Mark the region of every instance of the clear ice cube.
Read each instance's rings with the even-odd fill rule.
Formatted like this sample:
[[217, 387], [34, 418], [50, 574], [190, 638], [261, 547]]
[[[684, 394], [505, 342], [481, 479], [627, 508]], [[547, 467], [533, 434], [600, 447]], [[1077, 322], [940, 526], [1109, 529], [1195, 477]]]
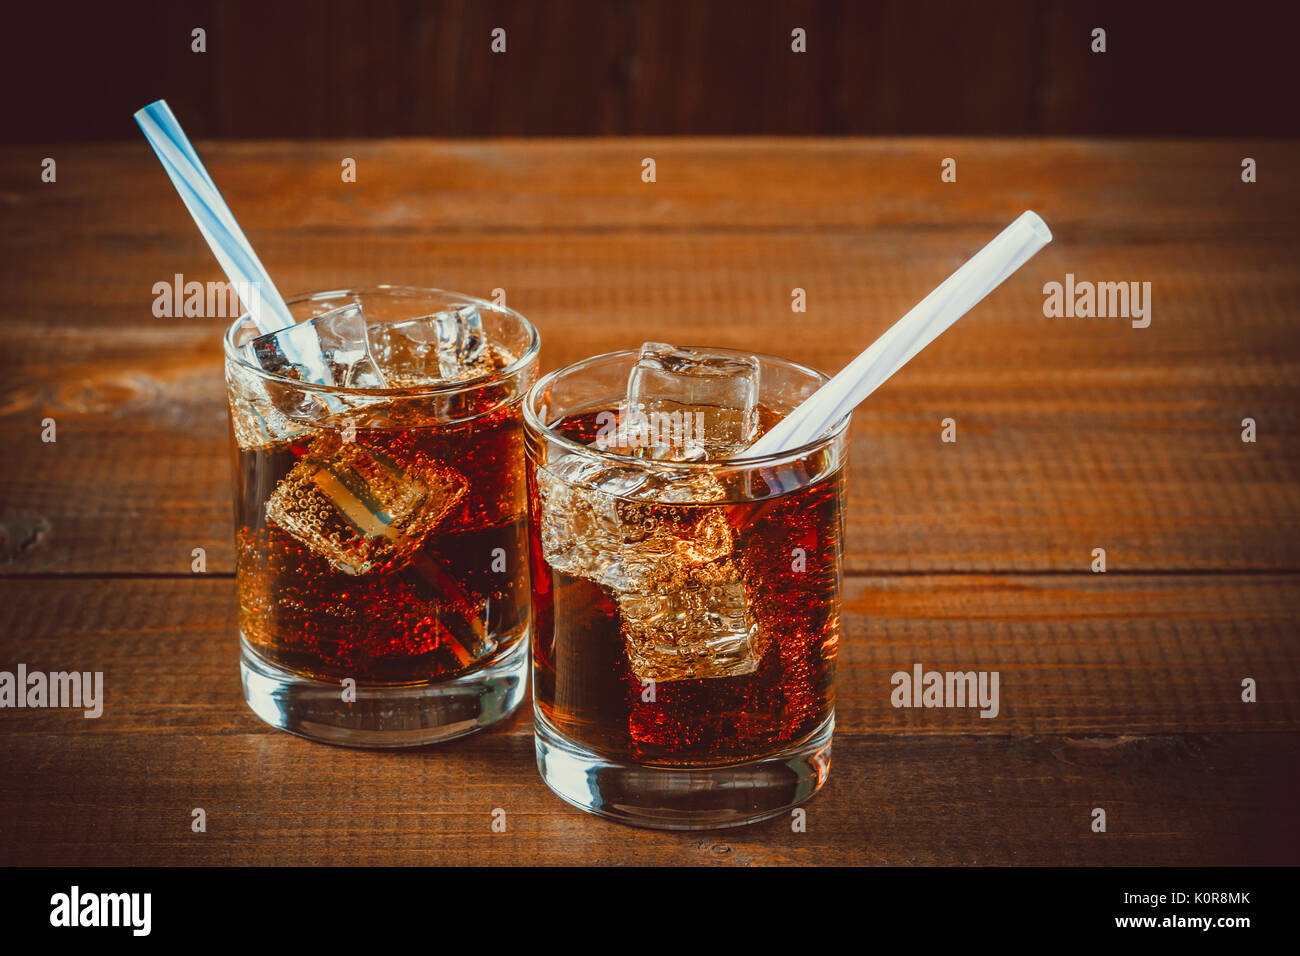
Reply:
[[389, 387], [373, 358], [367, 334], [367, 322], [360, 303], [351, 303], [287, 327], [258, 337], [251, 342], [251, 351], [258, 364], [269, 372], [303, 381], [354, 389], [383, 389]]
[[399, 386], [444, 381], [459, 381], [493, 371], [492, 352], [484, 332], [479, 307], [471, 303], [416, 318], [371, 323], [368, 334], [374, 359], [387, 377]]
[[687, 476], [667, 475], [611, 464], [593, 456], [569, 454], [537, 470], [541, 507], [541, 539], [544, 557], [554, 569], [610, 587], [618, 600], [629, 659], [637, 679], [658, 681], [742, 675], [756, 670], [764, 648], [762, 636], [750, 612], [743, 578], [732, 558], [734, 539], [723, 509], [707, 503], [721, 501], [726, 493], [717, 478], [708, 472]]
[[718, 509], [689, 509], [666, 507], [660, 502], [717, 499], [723, 491], [713, 476], [705, 474], [691, 480], [692, 490], [680, 481], [572, 453], [537, 470], [541, 508], [541, 540], [544, 558], [557, 570], [623, 591], [643, 587], [660, 576], [686, 566], [718, 559], [732, 550], [731, 528]]
[[717, 560], [729, 554], [734, 546], [731, 528], [721, 508], [697, 506], [725, 498], [723, 487], [713, 474], [702, 472], [691, 476], [650, 475], [618, 503], [616, 511], [619, 525], [620, 544], [627, 573], [641, 583], [668, 577], [681, 569]]
[[549, 564], [559, 571], [618, 589], [627, 584], [623, 560], [622, 536], [617, 496], [636, 490], [646, 480], [643, 472], [634, 468], [609, 465], [597, 458], [580, 454], [571, 454], [550, 462], [536, 471], [541, 504], [541, 541], [544, 555]]
[[399, 465], [381, 452], [327, 431], [313, 441], [307, 451], [275, 488], [266, 505], [266, 518], [337, 569], [352, 575], [361, 575], [377, 567], [398, 568], [409, 562], [429, 535], [467, 492], [465, 479], [451, 467], [419, 454]]
[[748, 446], [758, 435], [759, 364], [755, 357], [690, 348], [680, 348], [660, 343], [645, 343], [641, 348], [639, 359], [629, 376], [626, 413], [636, 417], [641, 433], [633, 443], [639, 456], [662, 460], [689, 461], [732, 457]]
[[497, 650], [498, 642], [490, 631], [488, 621], [488, 602], [465, 587], [447, 571], [443, 564], [425, 551], [419, 551], [410, 562], [413, 570], [427, 582], [438, 596], [438, 601], [427, 616], [436, 626], [439, 646], [452, 654], [462, 667], [466, 667]]
[[754, 673], [765, 650], [765, 639], [750, 610], [743, 578], [730, 559], [682, 568], [678, 573], [658, 579], [647, 589], [619, 593], [618, 602], [629, 661], [636, 680], [663, 682], [675, 680], [731, 677]]
[[238, 447], [242, 450], [265, 448], [302, 433], [306, 426], [287, 416], [273, 400], [266, 383], [260, 376], [235, 362], [228, 360], [226, 366], [229, 406], [233, 429]]
[[385, 401], [383, 396], [328, 392], [301, 387], [297, 381], [356, 388], [383, 389], [387, 385], [371, 359], [365, 332], [365, 317], [358, 304], [352, 303], [280, 330], [259, 336], [243, 347], [244, 356], [263, 369], [293, 381], [288, 382], [263, 376], [232, 360], [227, 361], [230, 408], [236, 440], [241, 449], [263, 448], [297, 435], [332, 418], [335, 424], [345, 425], [348, 414]]

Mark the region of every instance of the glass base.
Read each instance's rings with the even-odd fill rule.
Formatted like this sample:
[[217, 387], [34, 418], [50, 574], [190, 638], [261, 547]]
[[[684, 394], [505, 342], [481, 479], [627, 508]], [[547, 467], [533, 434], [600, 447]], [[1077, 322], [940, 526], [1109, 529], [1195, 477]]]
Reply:
[[667, 768], [636, 765], [604, 757], [560, 735], [540, 713], [536, 714], [535, 736], [537, 761], [542, 778], [559, 797], [579, 808], [630, 825], [656, 829], [691, 830], [740, 826], [777, 816], [810, 799], [820, 788], [828, 777], [834, 721], [833, 713], [820, 727], [798, 745], [779, 754], [751, 762], [706, 768]]
[[526, 634], [507, 653], [490, 665], [437, 683], [390, 686], [357, 684], [355, 702], [344, 702], [340, 682], [321, 681], [289, 672], [264, 661], [241, 636], [241, 674], [246, 702], [267, 724], [310, 739], [338, 745], [373, 748], [414, 747], [456, 738], [481, 730], [507, 717], [519, 704], [525, 695], [529, 665], [529, 642]]

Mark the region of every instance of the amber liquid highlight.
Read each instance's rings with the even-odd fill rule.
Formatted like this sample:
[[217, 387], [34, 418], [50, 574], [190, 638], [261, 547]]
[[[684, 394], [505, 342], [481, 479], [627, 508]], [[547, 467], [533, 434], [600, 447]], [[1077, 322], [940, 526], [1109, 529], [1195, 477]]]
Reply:
[[237, 579], [241, 633], [258, 655], [281, 668], [325, 680], [352, 678], [361, 683], [384, 684], [420, 683], [449, 678], [490, 664], [514, 647], [527, 631], [529, 606], [522, 432], [517, 403], [455, 425], [409, 414], [388, 415], [382, 405], [351, 421], [356, 445], [401, 467], [417, 459], [447, 464], [464, 483], [465, 491], [414, 553], [358, 574], [344, 573], [268, 519], [266, 505], [276, 488], [314, 446], [331, 448], [339, 443], [339, 429], [316, 428], [274, 445], [236, 452]]

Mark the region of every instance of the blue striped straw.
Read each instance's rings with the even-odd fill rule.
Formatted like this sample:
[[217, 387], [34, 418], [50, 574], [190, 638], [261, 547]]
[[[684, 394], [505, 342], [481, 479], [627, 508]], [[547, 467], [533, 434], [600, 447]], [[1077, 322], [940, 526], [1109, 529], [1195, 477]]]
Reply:
[[[137, 111], [134, 116], [226, 275], [239, 295], [259, 331], [265, 334], [295, 325], [294, 318], [234, 217], [165, 100], [158, 100]], [[308, 371], [307, 378], [320, 383], [330, 383], [330, 376], [318, 349], [314, 354], [304, 354], [299, 344], [286, 335], [278, 343], [288, 359]]]

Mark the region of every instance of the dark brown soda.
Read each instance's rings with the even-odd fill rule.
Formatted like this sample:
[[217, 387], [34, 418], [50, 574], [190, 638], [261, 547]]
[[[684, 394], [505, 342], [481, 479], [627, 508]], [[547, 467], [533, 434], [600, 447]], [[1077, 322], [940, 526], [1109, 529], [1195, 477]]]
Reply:
[[362, 684], [402, 684], [444, 679], [487, 665], [509, 651], [527, 631], [529, 608], [525, 483], [518, 402], [452, 425], [412, 404], [375, 407], [351, 418], [350, 442], [402, 470], [416, 461], [446, 463], [466, 489], [414, 552], [356, 575], [344, 572], [267, 518], [267, 501], [296, 464], [316, 448], [332, 448], [338, 444], [338, 428], [315, 428], [273, 445], [236, 452], [237, 577], [241, 633], [258, 655], [282, 668], [324, 680], [351, 678]]
[[[534, 464], [530, 457], [529, 484], [533, 518], [529, 526], [533, 586], [535, 702], [541, 714], [561, 735], [599, 754], [616, 759], [654, 765], [703, 766], [761, 758], [799, 743], [819, 728], [834, 711], [833, 680], [838, 641], [844, 476], [842, 464], [817, 481], [791, 492], [734, 503], [655, 505], [665, 509], [683, 509], [673, 523], [691, 526], [689, 511], [718, 508], [731, 528], [734, 558], [743, 570], [749, 604], [767, 643], [756, 670], [746, 675], [658, 681], [650, 691], [631, 671], [616, 595], [607, 587], [554, 570], [545, 560], [540, 539], [540, 504]], [[551, 427], [585, 445], [597, 435], [596, 411], [565, 419]], [[766, 428], [777, 418], [763, 408]]]

